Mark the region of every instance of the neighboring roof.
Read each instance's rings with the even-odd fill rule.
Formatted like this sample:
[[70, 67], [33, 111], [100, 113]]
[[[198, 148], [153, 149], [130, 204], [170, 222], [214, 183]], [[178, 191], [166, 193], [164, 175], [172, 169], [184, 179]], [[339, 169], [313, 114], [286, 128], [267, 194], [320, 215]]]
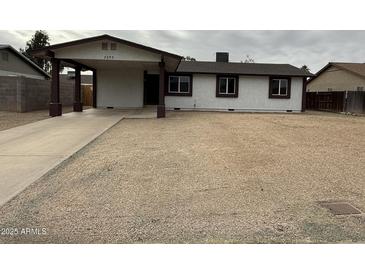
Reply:
[[361, 77], [365, 77], [365, 63], [357, 63], [335, 62], [329, 62], [329, 63], [315, 74], [315, 77], [309, 80], [308, 83], [315, 79], [316, 78], [325, 71], [332, 66], [337, 68], [340, 69], [345, 70], [356, 75]]
[[171, 53], [154, 48], [143, 45], [129, 41], [119, 38], [105, 34], [103, 35], [97, 36], [81, 39], [63, 43], [56, 44], [46, 47], [39, 49], [33, 51], [32, 54], [37, 54], [38, 52], [47, 51], [51, 51], [56, 49], [88, 43], [101, 40], [110, 40], [119, 43], [127, 45], [133, 47], [138, 48], [149, 51], [155, 53], [165, 55], [167, 55], [174, 58], [180, 59], [183, 57], [182, 56]]
[[290, 76], [310, 77], [314, 75], [289, 64], [274, 64], [254, 63], [216, 62], [186, 61], [182, 61], [178, 67], [177, 72], [188, 73], [196, 73], [219, 74], [232, 74], [251, 75]]
[[35, 63], [29, 59], [10, 45], [6, 44], [0, 44], [0, 49], [6, 49], [10, 51], [16, 55], [26, 63], [42, 74], [47, 78], [50, 78], [50, 75], [47, 73]]

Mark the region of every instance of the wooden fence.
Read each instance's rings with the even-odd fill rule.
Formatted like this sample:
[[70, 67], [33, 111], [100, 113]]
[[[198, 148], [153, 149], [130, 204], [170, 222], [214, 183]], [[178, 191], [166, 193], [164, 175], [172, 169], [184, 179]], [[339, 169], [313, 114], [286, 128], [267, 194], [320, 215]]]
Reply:
[[330, 92], [306, 92], [306, 108], [308, 109], [324, 111], [339, 112], [364, 113], [365, 113], [365, 92], [359, 91], [334, 91]]
[[84, 106], [92, 106], [93, 104], [93, 89], [92, 85], [82, 85], [83, 103]]

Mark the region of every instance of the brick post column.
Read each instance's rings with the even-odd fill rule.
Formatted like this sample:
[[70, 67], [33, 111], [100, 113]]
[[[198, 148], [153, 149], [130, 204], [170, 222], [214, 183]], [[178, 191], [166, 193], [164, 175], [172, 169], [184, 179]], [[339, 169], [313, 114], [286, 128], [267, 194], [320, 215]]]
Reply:
[[93, 71], [93, 108], [97, 108], [97, 72], [95, 68]]
[[62, 105], [60, 102], [60, 91], [59, 78], [60, 64], [60, 60], [55, 58], [51, 59], [52, 66], [52, 70], [51, 91], [51, 95], [49, 109], [49, 115], [53, 117], [62, 115]]
[[81, 68], [80, 66], [76, 66], [75, 71], [75, 81], [74, 94], [74, 98], [73, 111], [76, 112], [82, 112], [83, 110], [83, 105], [81, 101]]
[[159, 102], [157, 108], [157, 118], [164, 118], [165, 116], [165, 74], [165, 64], [162, 60], [159, 64], [160, 71], [159, 78]]

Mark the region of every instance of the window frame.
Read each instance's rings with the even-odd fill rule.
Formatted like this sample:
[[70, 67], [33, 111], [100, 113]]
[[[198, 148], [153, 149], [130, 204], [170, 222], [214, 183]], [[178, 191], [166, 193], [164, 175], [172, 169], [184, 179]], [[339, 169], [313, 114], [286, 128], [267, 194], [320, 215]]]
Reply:
[[[174, 73], [172, 74], [167, 74], [166, 77], [166, 86], [165, 95], [168, 96], [192, 96], [192, 92], [193, 80], [192, 74], [178, 74]], [[188, 92], [180, 92], [180, 77], [189, 77], [189, 88]], [[170, 77], [179, 77], [178, 84], [178, 92], [172, 91], [170, 91]]]
[[[291, 93], [291, 77], [275, 76], [270, 76], [269, 79], [269, 98], [272, 99], [290, 99]], [[275, 94], [271, 93], [273, 92], [273, 80], [287, 80], [288, 84], [287, 90], [287, 94], [285, 95]], [[279, 84], [279, 93], [280, 91], [280, 82]]]
[[[225, 98], [238, 98], [239, 84], [239, 76], [235, 74], [217, 74], [216, 79], [216, 97]], [[233, 78], [235, 80], [234, 93], [220, 93], [220, 79], [223, 79], [221, 78], [226, 78], [227, 84], [226, 91], [228, 91], [228, 80], [229, 78]]]

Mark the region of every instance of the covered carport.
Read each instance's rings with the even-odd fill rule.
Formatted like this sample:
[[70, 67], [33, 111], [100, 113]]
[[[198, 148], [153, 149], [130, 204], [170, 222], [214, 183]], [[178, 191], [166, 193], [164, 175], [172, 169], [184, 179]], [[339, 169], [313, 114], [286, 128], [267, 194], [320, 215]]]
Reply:
[[[175, 72], [182, 58], [181, 56], [156, 49], [107, 35], [98, 36], [54, 45], [32, 51], [33, 55], [39, 57], [46, 58], [50, 60], [52, 64], [52, 80], [49, 110], [50, 116], [58, 116], [62, 115], [62, 102], [60, 102], [60, 87], [59, 75], [61, 66], [67, 67], [71, 67], [75, 69], [75, 84], [74, 111], [79, 112], [83, 110], [83, 106], [81, 100], [81, 71], [91, 70], [93, 74], [93, 107], [110, 108], [142, 108], [146, 103], [146, 93], [150, 101], [152, 92], [157, 89], [156, 97], [158, 118], [165, 117], [165, 101], [166, 73]], [[152, 78], [147, 76], [154, 76], [158, 77], [158, 81], [147, 83]]]

